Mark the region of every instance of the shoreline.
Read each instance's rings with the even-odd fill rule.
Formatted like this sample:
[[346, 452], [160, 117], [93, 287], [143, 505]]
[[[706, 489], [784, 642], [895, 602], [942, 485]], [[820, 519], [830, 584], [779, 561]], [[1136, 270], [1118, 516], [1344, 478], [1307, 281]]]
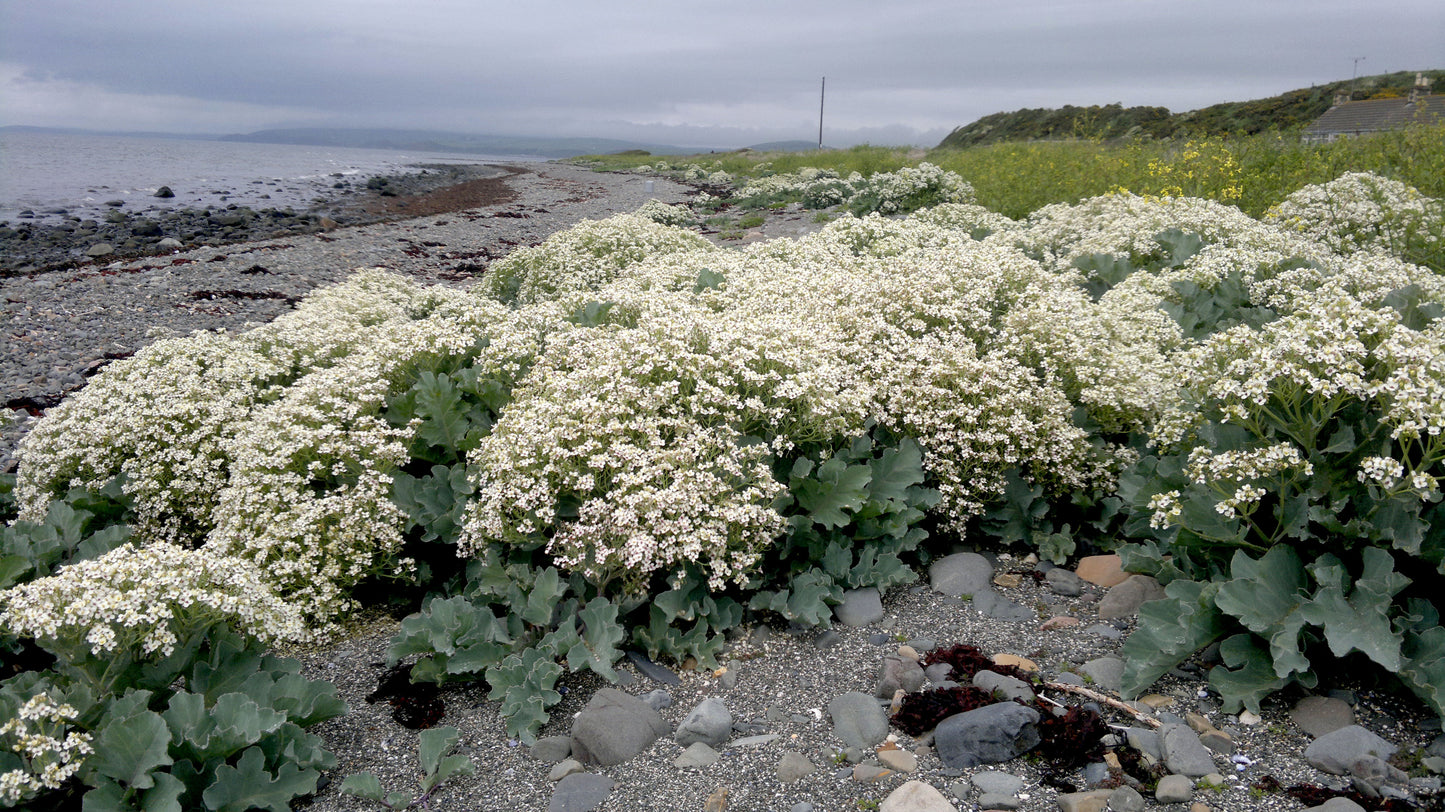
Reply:
[[219, 246], [330, 231], [340, 227], [373, 224], [509, 202], [503, 180], [525, 170], [525, 164], [496, 162], [472, 164], [427, 162], [409, 165], [409, 171], [338, 181], [325, 196], [314, 198], [306, 208], [223, 205], [129, 208], [109, 204], [78, 206], [0, 222], [0, 278], [69, 269], [207, 246]]

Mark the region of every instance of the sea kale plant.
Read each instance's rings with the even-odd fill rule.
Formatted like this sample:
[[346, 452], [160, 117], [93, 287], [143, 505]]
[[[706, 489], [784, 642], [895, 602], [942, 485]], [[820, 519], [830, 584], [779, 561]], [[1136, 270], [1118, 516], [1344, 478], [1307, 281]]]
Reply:
[[[920, 565], [958, 541], [1031, 543], [1052, 560], [1120, 545], [1130, 567], [1166, 581], [1166, 600], [1146, 606], [1129, 646], [1131, 691], [1217, 639], [1225, 662], [1210, 677], [1231, 705], [1251, 705], [1292, 681], [1308, 685], [1341, 656], [1379, 664], [1441, 712], [1445, 639], [1436, 604], [1445, 551], [1440, 530], [1445, 283], [1411, 258], [1337, 243], [1316, 207], [1264, 222], [1210, 200], [1111, 194], [1009, 220], [975, 206], [962, 183], [925, 167], [869, 178], [870, 208], [913, 216], [842, 215], [812, 235], [731, 250], [637, 214], [584, 223], [497, 262], [473, 290], [430, 287], [375, 268], [313, 294], [280, 320], [242, 333], [169, 337], [106, 369], [37, 424], [18, 451], [17, 509], [0, 558], [8, 651], [23, 672], [3, 683], [4, 736], [44, 736], [46, 745], [2, 765], [15, 799], [88, 787], [98, 808], [284, 806], [329, 759], [304, 727], [341, 710], [332, 693], [262, 652], [271, 640], [323, 640], [356, 607], [385, 600], [409, 609], [388, 654], [418, 681], [485, 680], [512, 736], [536, 736], [570, 671], [613, 679], [625, 649], [713, 666], [729, 631], [751, 616], [819, 626], [846, 589], [910, 583]], [[146, 746], [120, 761], [100, 747], [124, 735]], [[856, 181], [811, 171], [795, 182], [851, 185]], [[776, 175], [767, 195], [802, 194]]]

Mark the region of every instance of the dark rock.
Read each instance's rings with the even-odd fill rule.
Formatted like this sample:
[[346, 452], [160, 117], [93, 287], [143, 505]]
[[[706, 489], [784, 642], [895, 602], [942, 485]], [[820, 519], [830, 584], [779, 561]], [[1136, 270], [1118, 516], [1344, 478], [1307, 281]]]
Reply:
[[606, 801], [614, 784], [613, 780], [604, 776], [587, 773], [574, 773], [562, 779], [557, 785], [548, 807], [548, 812], [590, 812]]
[[701, 768], [709, 766], [717, 761], [720, 757], [719, 753], [705, 742], [698, 741], [689, 745], [673, 762], [674, 766], [680, 769]]
[[925, 681], [924, 669], [917, 661], [903, 658], [896, 654], [885, 656], [878, 685], [874, 695], [880, 698], [892, 698], [899, 689], [909, 693], [919, 690]]
[[967, 768], [986, 763], [999, 763], [1008, 761], [1035, 747], [1041, 741], [1037, 726], [1040, 716], [1036, 710], [1011, 702], [1001, 702], [949, 717], [937, 726], [934, 737], [934, 746], [940, 759], [948, 767]]
[[929, 569], [930, 585], [934, 591], [950, 596], [971, 595], [988, 589], [994, 566], [985, 558], [977, 553], [956, 553], [933, 562]]
[[653, 662], [644, 653], [628, 650], [625, 655], [643, 675], [656, 682], [668, 685], [678, 685], [682, 682], [677, 675], [668, 669]]
[[779, 780], [785, 784], [793, 783], [814, 772], [818, 768], [807, 757], [797, 751], [786, 751], [780, 758], [776, 770]]
[[881, 620], [884, 615], [879, 591], [874, 586], [860, 589], [846, 590], [843, 596], [843, 602], [834, 607], [834, 613], [839, 622], [852, 627], [861, 627]]
[[1166, 597], [1164, 590], [1153, 577], [1135, 574], [1109, 589], [1108, 593], [1100, 600], [1098, 607], [1098, 617], [1104, 620], [1125, 617], [1130, 617], [1136, 614], [1143, 603]]
[[1169, 775], [1163, 777], [1158, 781], [1155, 792], [1155, 798], [1160, 804], [1177, 803], [1187, 803], [1192, 799], [1194, 791], [1194, 784], [1190, 778], [1180, 775]]
[[1013, 795], [1017, 793], [1022, 789], [1024, 782], [1022, 778], [1002, 771], [995, 770], [981, 771], [974, 775], [971, 780], [974, 786], [982, 793]]
[[989, 670], [979, 670], [972, 679], [972, 684], [976, 687], [989, 692], [999, 694], [1003, 698], [1011, 700], [1016, 699], [1031, 703], [1036, 697], [1035, 693], [1027, 683], [1016, 678]]
[[530, 747], [530, 752], [534, 758], [540, 761], [552, 763], [558, 763], [571, 756], [571, 739], [567, 736], [549, 736], [539, 740]]
[[571, 734], [572, 753], [579, 761], [609, 766], [621, 763], [635, 756], [650, 746], [658, 738], [668, 732], [669, 726], [654, 709], [642, 700], [612, 688], [602, 688], [595, 694], [578, 714], [573, 723]]
[[833, 722], [833, 733], [849, 747], [870, 748], [885, 740], [888, 732], [888, 717], [875, 698], [860, 692], [848, 692], [829, 702], [828, 712]]
[[1045, 574], [1045, 579], [1053, 593], [1059, 595], [1067, 597], [1073, 597], [1081, 595], [1083, 590], [1082, 580], [1073, 572], [1062, 568], [1049, 569]]
[[1000, 595], [990, 588], [986, 588], [974, 594], [973, 605], [980, 614], [993, 619], [1015, 622], [1036, 619], [1035, 611]]
[[115, 252], [114, 246], [107, 243], [97, 243], [89, 248], [86, 252], [87, 257], [98, 257], [110, 255]]
[[1397, 747], [1360, 725], [1349, 725], [1319, 737], [1304, 750], [1305, 760], [1317, 769], [1336, 775], [1346, 775], [1351, 765], [1363, 757], [1370, 756], [1387, 759], [1396, 751]]
[[1185, 724], [1173, 724], [1164, 726], [1158, 731], [1164, 763], [1171, 773], [1196, 778], [1214, 772], [1216, 768], [1210, 753], [1200, 740], [1199, 734]]
[[1111, 812], [1144, 812], [1145, 802], [1141, 794], [1131, 787], [1124, 786], [1116, 789], [1110, 794], [1107, 800], [1107, 809]]
[[176, 196], [169, 186], [161, 186], [154, 192], [153, 196], [157, 198], [172, 198]]
[[678, 744], [686, 747], [696, 742], [702, 742], [715, 747], [726, 741], [733, 729], [733, 716], [720, 699], [710, 698], [705, 699], [692, 709], [679, 725], [674, 737]]
[[125, 205], [125, 200], [116, 199], [114, 200], [107, 201], [103, 204], [109, 207], [121, 207]]
[[1354, 724], [1354, 714], [1349, 704], [1340, 699], [1324, 696], [1309, 696], [1297, 703], [1289, 712], [1291, 719], [1310, 736], [1317, 738], [1344, 727]]
[[842, 637], [836, 630], [828, 629], [817, 636], [813, 641], [813, 645], [820, 650], [826, 650], [834, 647], [838, 645], [842, 642]]
[[1123, 660], [1115, 656], [1108, 655], [1084, 663], [1079, 670], [1101, 687], [1116, 691], [1120, 688], [1125, 664]]

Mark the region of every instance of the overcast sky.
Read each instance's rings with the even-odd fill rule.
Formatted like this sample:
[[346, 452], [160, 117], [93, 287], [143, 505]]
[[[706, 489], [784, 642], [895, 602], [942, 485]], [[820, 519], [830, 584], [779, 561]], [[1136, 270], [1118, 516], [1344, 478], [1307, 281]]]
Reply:
[[1084, 0], [985, 2], [930, 0], [588, 0], [584, 2], [449, 0], [0, 0], [0, 123], [215, 134], [294, 126], [425, 128], [479, 133], [616, 137], [689, 146], [732, 147], [776, 139], [817, 139], [820, 80], [826, 75], [825, 142], [836, 147], [862, 142], [934, 144], [951, 129], [990, 113], [1021, 108], [1114, 103], [1165, 106], [1176, 112], [1350, 78], [1359, 56], [1359, 75], [1445, 67], [1445, 3], [1440, 0]]

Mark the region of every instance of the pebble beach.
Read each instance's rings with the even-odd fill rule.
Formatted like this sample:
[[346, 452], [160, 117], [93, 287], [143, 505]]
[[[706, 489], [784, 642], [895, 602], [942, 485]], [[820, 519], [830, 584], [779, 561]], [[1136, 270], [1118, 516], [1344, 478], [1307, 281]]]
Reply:
[[[840, 812], [847, 810], [1158, 810], [1441, 809], [1445, 743], [1438, 721], [1416, 702], [1341, 674], [1323, 680], [1313, 696], [1287, 691], [1268, 700], [1261, 715], [1225, 713], [1206, 683], [1207, 655], [1170, 673], [1141, 701], [1125, 704], [1115, 691], [1124, 663], [1119, 654], [1142, 600], [1157, 594], [1151, 580], [1111, 571], [1108, 559], [1065, 570], [1030, 559], [961, 545], [912, 586], [850, 595], [830, 628], [802, 629], [749, 617], [716, 669], [631, 658], [618, 663], [619, 686], [588, 673], [563, 677], [564, 695], [534, 746], [509, 738], [484, 684], [444, 686], [442, 725], [455, 727], [476, 771], [447, 783], [426, 801], [433, 810]], [[119, 259], [104, 254], [0, 277], [0, 378], [4, 392], [0, 424], [0, 471], [13, 469], [13, 452], [28, 425], [112, 360], [127, 357], [158, 335], [207, 330], [239, 331], [282, 315], [310, 291], [342, 281], [358, 268], [380, 267], [431, 284], [465, 287], [486, 271], [487, 263], [577, 223], [633, 211], [649, 199], [685, 203], [695, 190], [664, 178], [602, 173], [558, 163], [505, 163], [380, 195], [356, 195], [334, 201], [286, 233], [238, 242], [219, 237]], [[954, 682], [946, 670], [927, 671], [919, 659], [933, 648], [959, 644], [1024, 662], [1048, 688], [1029, 689], [1064, 706], [1092, 705], [1111, 726], [1109, 745], [1161, 764], [1168, 778], [1153, 786], [1123, 779], [1106, 758], [1061, 771], [1026, 753], [963, 767], [952, 739], [909, 735], [887, 724], [898, 678], [923, 688]], [[385, 652], [399, 619], [375, 613], [358, 619], [332, 643], [296, 652], [307, 676], [336, 682], [351, 712], [316, 728], [339, 761], [313, 799], [297, 807], [323, 812], [378, 808], [338, 791], [346, 775], [371, 771], [388, 790], [416, 790], [418, 732], [398, 724], [386, 699], [368, 702], [386, 669]], [[646, 745], [603, 767], [584, 731], [613, 687], [628, 697], [616, 700], [656, 734]], [[742, 240], [785, 239], [817, 227], [809, 213], [775, 210]], [[1355, 793], [1358, 799], [1321, 807], [1266, 788], [1271, 780], [1283, 787], [1308, 783]], [[1402, 771], [1365, 733], [1414, 758], [1415, 770]]]

